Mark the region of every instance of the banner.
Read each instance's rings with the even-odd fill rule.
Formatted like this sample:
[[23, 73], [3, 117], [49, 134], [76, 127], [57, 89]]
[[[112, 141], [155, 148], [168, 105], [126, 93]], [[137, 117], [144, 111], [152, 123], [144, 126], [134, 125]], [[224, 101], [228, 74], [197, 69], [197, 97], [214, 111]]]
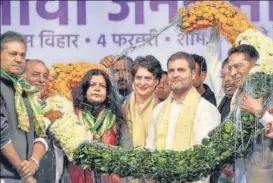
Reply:
[[[46, 62], [48, 66], [58, 62], [83, 61], [98, 63], [104, 56], [112, 54], [116, 55], [132, 44], [138, 43], [151, 37], [157, 30], [166, 25], [177, 15], [178, 8], [193, 1], [124, 1], [118, 0], [114, 1], [69, 1], [65, 0], [59, 1], [17, 1], [1, 0], [1, 33], [10, 30], [24, 34], [27, 42], [28, 47], [27, 58], [35, 58], [40, 59]], [[141, 56], [152, 54], [160, 60], [164, 69], [166, 69], [166, 62], [169, 56], [175, 52], [182, 51], [199, 54], [205, 56], [206, 43], [208, 40], [208, 34], [204, 31], [200, 31], [189, 35], [185, 35], [176, 27], [172, 27], [146, 46], [136, 50], [128, 55], [132, 57]], [[242, 8], [251, 21], [255, 23], [266, 35], [273, 38], [273, 1], [231, 1], [230, 3]], [[229, 43], [222, 41], [222, 57], [225, 58], [227, 51], [230, 47]]]

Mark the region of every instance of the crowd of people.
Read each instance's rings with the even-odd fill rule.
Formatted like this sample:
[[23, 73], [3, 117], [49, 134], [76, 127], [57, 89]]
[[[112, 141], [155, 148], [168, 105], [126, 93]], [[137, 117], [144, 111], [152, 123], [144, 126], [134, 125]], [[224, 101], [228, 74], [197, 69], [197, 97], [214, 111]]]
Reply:
[[[112, 70], [113, 78], [109, 77], [108, 73], [98, 69], [89, 70], [82, 80], [81, 86], [72, 90], [73, 103], [78, 119], [87, 129], [90, 140], [125, 148], [145, 148], [161, 150], [165, 149], [169, 150], [182, 151], [192, 147], [197, 144], [228, 117], [235, 104], [236, 98], [242, 92], [242, 88], [250, 70], [259, 58], [259, 54], [253, 46], [244, 44], [230, 49], [227, 57], [222, 63], [217, 55], [217, 51], [218, 36], [212, 35], [207, 47], [207, 59], [200, 55], [187, 53], [182, 51], [172, 54], [167, 61], [167, 71], [163, 71], [159, 60], [154, 55], [138, 56], [135, 60], [127, 56], [116, 58], [112, 56], [106, 56], [99, 63]], [[45, 99], [45, 91], [49, 76], [49, 70], [44, 62], [39, 59], [26, 59], [27, 46], [23, 36], [15, 32], [9, 31], [1, 35], [1, 97], [1, 152], [0, 175], [1, 183], [15, 183], [19, 182], [30, 183], [61, 183], [130, 182], [151, 182], [150, 180], [126, 178], [120, 178], [116, 175], [104, 175], [84, 169], [69, 162], [58, 142], [50, 132], [50, 125], [63, 115], [60, 111], [52, 110], [43, 114], [43, 108], [46, 104]], [[255, 115], [266, 130], [264, 136], [268, 141], [269, 153], [272, 154], [273, 122], [273, 105], [265, 110], [263, 106], [263, 98], [254, 99], [250, 94], [243, 97], [241, 108]], [[234, 165], [226, 165], [223, 169], [197, 183], [207, 183], [234, 182]], [[262, 171], [262, 177], [271, 180], [273, 173], [273, 162], [271, 158], [271, 168]], [[259, 175], [255, 174], [249, 177], [249, 182], [254, 183], [260, 182]], [[204, 83], [207, 76], [211, 81], [211, 88]], [[226, 171], [230, 171], [230, 176], [226, 176]], [[260, 165], [255, 172], [259, 172]]]

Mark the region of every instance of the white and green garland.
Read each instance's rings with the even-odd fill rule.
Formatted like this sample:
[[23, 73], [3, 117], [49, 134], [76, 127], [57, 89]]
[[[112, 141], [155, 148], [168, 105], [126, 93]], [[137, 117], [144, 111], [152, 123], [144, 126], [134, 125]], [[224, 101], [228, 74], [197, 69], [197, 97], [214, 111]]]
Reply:
[[[93, 143], [88, 140], [88, 136], [83, 125], [79, 123], [77, 117], [74, 112], [72, 103], [64, 97], [58, 96], [54, 96], [47, 99], [47, 106], [46, 111], [53, 109], [61, 110], [65, 115], [52, 124], [50, 128], [51, 132], [60, 143], [67, 156], [76, 164], [80, 165], [84, 168], [107, 174], [116, 174], [122, 177], [144, 178], [158, 182], [190, 182], [199, 180], [217, 170], [226, 163], [232, 163], [235, 157], [244, 156], [248, 153], [248, 148], [252, 141], [257, 135], [255, 127], [257, 122], [255, 116], [245, 111], [240, 111], [240, 119], [243, 127], [239, 130], [235, 128], [237, 118], [232, 115], [224, 124], [218, 127], [211, 132], [208, 138], [204, 138], [201, 145], [197, 145], [192, 148], [182, 152], [170, 151], [152, 151], [145, 149], [138, 149], [126, 150], [120, 147], [109, 146], [97, 143]], [[250, 29], [239, 35], [236, 41], [236, 45], [243, 44], [249, 44], [254, 46], [260, 53], [260, 58], [257, 65], [251, 71], [245, 85], [244, 91], [256, 98], [263, 97], [266, 102], [273, 90], [273, 41], [258, 31]]]
[[[226, 163], [232, 163], [236, 157], [244, 156], [248, 153], [248, 149], [257, 135], [255, 127], [258, 122], [254, 115], [240, 109], [240, 119], [231, 114], [229, 119], [222, 125], [213, 130], [210, 134], [208, 138], [203, 139], [202, 144], [182, 152], [170, 151], [152, 151], [145, 149], [136, 149], [128, 150], [118, 147], [106, 146], [102, 144], [87, 142], [81, 144], [74, 153], [74, 162], [82, 167], [102, 173], [109, 174], [116, 174], [122, 177], [130, 176], [136, 178], [144, 178], [149, 180], [153, 180], [157, 182], [190, 182], [199, 180], [209, 175], [220, 168]], [[237, 40], [237, 44], [251, 44], [259, 50], [261, 55], [257, 65], [251, 71], [245, 85], [243, 93], [249, 93], [255, 98], [264, 97], [265, 102], [273, 92], [273, 69], [272, 50], [265, 50], [261, 51], [262, 45], [259, 41], [255, 42], [251, 38], [256, 39], [261, 36], [266, 37], [259, 32], [250, 30], [243, 33]], [[273, 46], [272, 39], [261, 39], [269, 47]], [[236, 120], [241, 120], [242, 126], [240, 129], [236, 129]], [[262, 129], [258, 132], [262, 133]]]

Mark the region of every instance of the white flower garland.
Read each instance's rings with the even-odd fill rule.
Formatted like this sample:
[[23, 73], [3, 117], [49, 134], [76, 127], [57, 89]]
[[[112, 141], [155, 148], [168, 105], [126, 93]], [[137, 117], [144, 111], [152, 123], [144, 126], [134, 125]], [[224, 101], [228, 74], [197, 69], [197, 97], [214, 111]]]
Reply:
[[241, 44], [247, 44], [251, 45], [255, 47], [259, 53], [260, 56], [258, 61], [257, 62], [257, 66], [253, 67], [253, 68], [250, 73], [251, 74], [255, 73], [256, 72], [263, 72], [269, 74], [273, 74], [273, 40], [265, 35], [261, 32], [257, 30], [252, 29], [248, 29], [242, 33], [237, 37], [236, 42], [236, 46], [240, 45]]
[[84, 125], [80, 123], [74, 111], [73, 105], [71, 101], [70, 101], [65, 97], [59, 95], [55, 95], [46, 99], [46, 103], [45, 112], [47, 112], [51, 110], [58, 110], [62, 112], [63, 116], [59, 119], [56, 120], [51, 126], [49, 130], [60, 143], [61, 146], [70, 161], [74, 160], [73, 159], [73, 155], [74, 151], [80, 144], [86, 140], [88, 140], [88, 136], [86, 131]]

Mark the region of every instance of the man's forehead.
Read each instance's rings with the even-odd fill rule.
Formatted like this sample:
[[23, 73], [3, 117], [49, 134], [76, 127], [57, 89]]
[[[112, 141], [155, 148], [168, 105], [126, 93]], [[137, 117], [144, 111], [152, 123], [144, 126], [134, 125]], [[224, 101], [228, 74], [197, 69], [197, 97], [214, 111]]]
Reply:
[[28, 69], [32, 69], [33, 71], [46, 72], [48, 73], [49, 71], [45, 64], [40, 62], [30, 61], [31, 62], [27, 64]]
[[242, 61], [247, 60], [245, 54], [243, 53], [235, 53], [231, 55], [228, 60], [228, 63], [236, 61]]
[[114, 65], [112, 65], [116, 68], [125, 67], [130, 67], [132, 64], [126, 60], [123, 59], [121, 60], [116, 61]]
[[6, 49], [10, 51], [15, 51], [23, 53], [27, 52], [26, 51], [25, 45], [21, 42], [17, 41], [8, 41], [10, 42], [6, 42], [4, 45], [4, 50]]

